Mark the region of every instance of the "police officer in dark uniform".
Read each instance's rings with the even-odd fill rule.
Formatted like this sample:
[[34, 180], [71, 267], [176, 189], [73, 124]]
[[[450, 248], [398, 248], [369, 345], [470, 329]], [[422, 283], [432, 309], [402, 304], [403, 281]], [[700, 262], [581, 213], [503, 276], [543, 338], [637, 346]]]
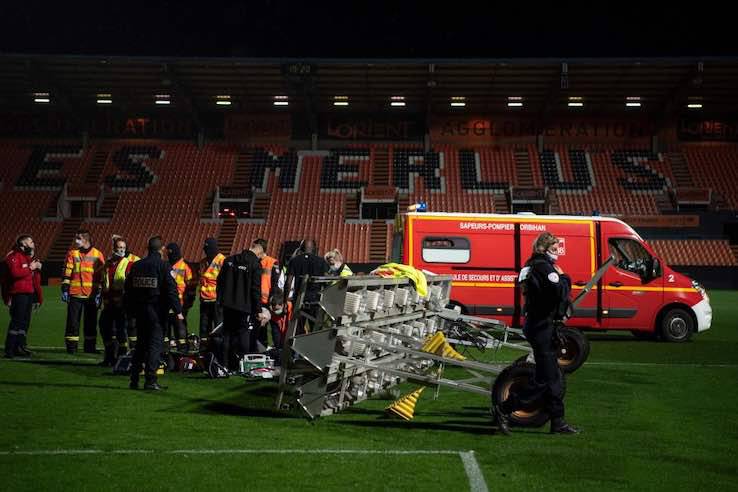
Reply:
[[132, 363], [130, 385], [130, 389], [138, 389], [140, 370], [145, 361], [145, 380], [144, 389], [157, 391], [163, 388], [158, 384], [156, 374], [159, 364], [163, 341], [163, 330], [166, 325], [168, 313], [171, 308], [180, 320], [184, 319], [175, 282], [171, 274], [171, 268], [161, 255], [163, 244], [161, 237], [155, 236], [148, 240], [148, 256], [133, 264], [125, 283], [125, 304], [135, 323], [139, 335]]
[[520, 273], [519, 281], [524, 288], [526, 320], [522, 332], [532, 348], [535, 361], [535, 377], [527, 386], [516, 392], [511, 392], [508, 398], [503, 402], [494, 406], [494, 411], [498, 428], [503, 434], [510, 435], [509, 414], [540, 398], [545, 401], [545, 408], [551, 419], [550, 433], [574, 434], [579, 431], [564, 420], [563, 375], [558, 365], [558, 352], [555, 340], [557, 326], [570, 315], [570, 302], [571, 280], [556, 264], [559, 240], [550, 233], [546, 232], [538, 237], [534, 244], [533, 254]]

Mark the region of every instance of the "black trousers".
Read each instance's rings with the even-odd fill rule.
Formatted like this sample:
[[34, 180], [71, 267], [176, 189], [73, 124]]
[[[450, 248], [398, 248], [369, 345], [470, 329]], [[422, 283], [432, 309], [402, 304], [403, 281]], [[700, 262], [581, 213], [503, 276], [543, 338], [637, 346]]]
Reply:
[[217, 348], [216, 352], [216, 356], [223, 365], [233, 370], [237, 368], [237, 356], [255, 352], [258, 333], [256, 327], [251, 327], [250, 314], [227, 308], [223, 308], [223, 329], [219, 337], [215, 339]]
[[276, 321], [270, 320], [267, 325], [263, 328], [265, 332], [268, 325], [272, 334], [272, 346], [278, 349], [281, 349], [283, 341], [282, 339], [282, 335], [280, 331], [279, 325]]
[[535, 360], [535, 378], [525, 387], [515, 393], [511, 392], [510, 396], [501, 405], [502, 412], [511, 413], [522, 408], [542, 397], [545, 402], [545, 408], [551, 419], [564, 418], [563, 385], [563, 375], [558, 365], [558, 354], [553, 339], [553, 325], [548, 319], [542, 320], [527, 320], [523, 328], [523, 333], [533, 349], [533, 353]]
[[31, 315], [34, 298], [34, 294], [15, 294], [11, 297], [10, 314], [10, 321], [5, 342], [5, 354], [10, 355], [14, 355], [20, 347], [25, 347], [27, 334], [30, 325]]
[[200, 336], [202, 344], [206, 344], [208, 340], [209, 334], [215, 327], [223, 321], [223, 316], [221, 306], [220, 308], [215, 301], [209, 302], [200, 301]]
[[133, 356], [131, 371], [131, 381], [137, 384], [142, 366], [144, 366], [144, 371], [146, 382], [149, 383], [156, 382], [157, 378], [156, 374], [161, 358], [163, 339], [163, 327], [166, 320], [166, 314], [162, 315], [159, 311], [158, 305], [144, 305], [138, 307], [134, 314], [135, 322], [138, 332], [138, 339], [136, 349]]
[[[126, 310], [121, 306], [107, 305], [103, 309], [100, 315], [100, 331], [105, 347], [105, 360], [111, 362], [115, 362], [119, 356], [126, 353], [129, 348], [129, 325]], [[133, 343], [130, 347], [133, 348]]]
[[168, 314], [167, 327], [165, 339], [176, 340], [177, 346], [180, 347], [186, 344], [187, 334], [187, 310], [183, 311], [184, 320], [179, 320], [176, 314], [171, 312]]
[[65, 340], [67, 351], [72, 353], [77, 350], [79, 339], [79, 326], [84, 312], [84, 351], [90, 353], [95, 353], [97, 333], [97, 313], [98, 309], [95, 303], [94, 297], [84, 298], [70, 297], [68, 302], [67, 311], [67, 317], [65, 335]]

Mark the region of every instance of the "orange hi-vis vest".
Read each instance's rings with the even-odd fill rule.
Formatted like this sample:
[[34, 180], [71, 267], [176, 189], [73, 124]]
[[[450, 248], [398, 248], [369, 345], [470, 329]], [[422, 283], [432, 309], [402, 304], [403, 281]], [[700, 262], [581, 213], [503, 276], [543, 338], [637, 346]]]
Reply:
[[264, 256], [260, 261], [262, 270], [261, 275], [261, 304], [268, 304], [272, 286], [272, 270], [277, 261], [276, 259], [269, 256]]
[[62, 283], [69, 285], [69, 294], [74, 297], [83, 298], [88, 298], [97, 294], [99, 290], [104, 272], [105, 256], [97, 249], [92, 247], [86, 254], [77, 249], [70, 250], [67, 255]]
[[184, 305], [184, 294], [189, 283], [192, 280], [193, 274], [191, 269], [184, 259], [181, 259], [172, 266], [172, 275], [176, 284], [180, 302], [180, 304]]
[[218, 276], [225, 258], [223, 254], [219, 253], [210, 263], [206, 258], [202, 260], [200, 266], [200, 278], [199, 282], [200, 288], [200, 297], [201, 301], [210, 302], [215, 301], [217, 296], [216, 292]]

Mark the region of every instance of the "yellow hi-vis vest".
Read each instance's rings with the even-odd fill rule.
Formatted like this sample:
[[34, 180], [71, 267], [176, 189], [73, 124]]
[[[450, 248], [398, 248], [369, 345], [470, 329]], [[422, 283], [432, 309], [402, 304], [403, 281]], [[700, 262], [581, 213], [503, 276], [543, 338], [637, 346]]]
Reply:
[[416, 290], [421, 297], [425, 297], [428, 291], [427, 282], [425, 275], [423, 272], [411, 266], [397, 263], [388, 263], [378, 267], [378, 268], [371, 273], [373, 274], [385, 277], [403, 277], [408, 278], [414, 282]]
[[129, 263], [129, 258], [122, 258], [118, 263], [114, 273], [112, 285], [111, 285], [109, 276], [106, 272], [104, 276], [103, 287], [104, 292], [109, 292], [110, 290], [119, 291], [123, 291], [126, 275], [126, 270]]
[[199, 282], [200, 286], [200, 295], [201, 301], [210, 302], [215, 301], [217, 296], [217, 279], [226, 256], [220, 253], [209, 264], [206, 258], [202, 260], [200, 270], [200, 278]]
[[77, 249], [70, 250], [67, 255], [63, 277], [63, 284], [69, 285], [69, 294], [74, 297], [83, 298], [90, 298], [97, 294], [97, 291], [100, 285], [104, 267], [105, 259], [102, 253], [93, 246], [86, 254]]

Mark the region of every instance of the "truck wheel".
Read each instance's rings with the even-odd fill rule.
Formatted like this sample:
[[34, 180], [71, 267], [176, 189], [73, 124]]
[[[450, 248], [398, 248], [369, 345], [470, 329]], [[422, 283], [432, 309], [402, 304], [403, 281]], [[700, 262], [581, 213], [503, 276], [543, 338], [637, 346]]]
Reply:
[[[525, 387], [535, 376], [535, 365], [527, 363], [515, 363], [502, 371], [497, 377], [494, 382], [491, 393], [492, 405], [501, 403], [507, 399], [511, 391], [517, 388]], [[542, 427], [550, 418], [548, 414], [544, 409], [544, 403], [541, 398], [514, 412], [510, 416], [510, 424], [522, 427]], [[562, 374], [562, 382], [564, 394], [566, 390], [565, 377]]]
[[590, 344], [587, 337], [578, 329], [564, 328], [562, 332], [567, 344], [559, 351], [558, 358], [559, 366], [564, 373], [569, 374], [577, 370], [588, 358], [590, 351]]
[[689, 340], [694, 330], [694, 321], [689, 312], [681, 308], [675, 308], [666, 312], [661, 318], [660, 329], [663, 339], [670, 342], [684, 342]]

